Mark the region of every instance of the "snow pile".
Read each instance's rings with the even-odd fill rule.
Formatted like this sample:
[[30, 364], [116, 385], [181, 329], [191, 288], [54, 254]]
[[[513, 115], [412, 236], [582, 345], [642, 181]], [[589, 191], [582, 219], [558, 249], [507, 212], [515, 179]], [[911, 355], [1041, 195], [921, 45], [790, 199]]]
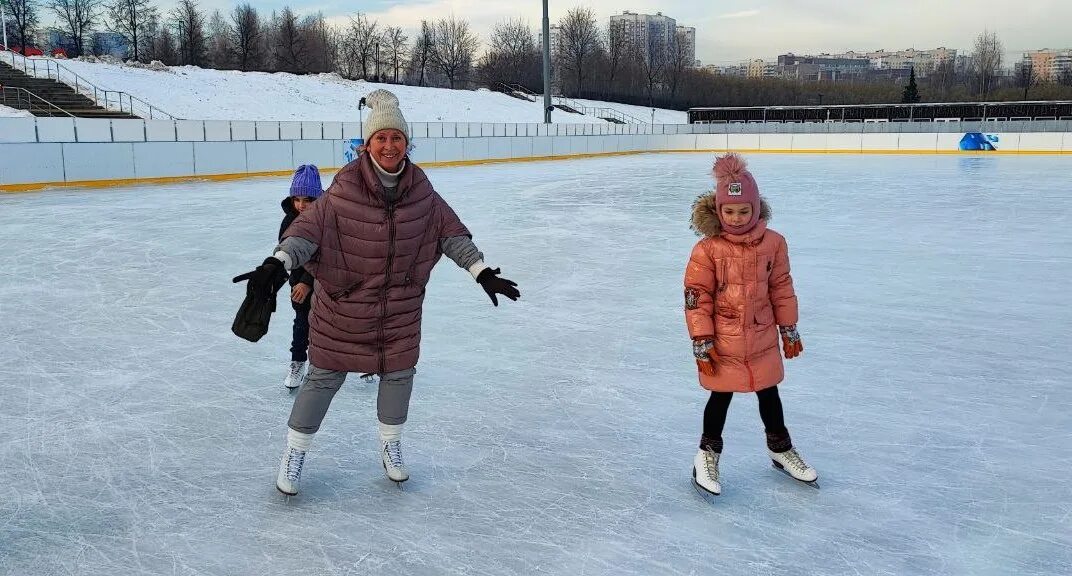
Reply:
[[[338, 74], [300, 75], [285, 73], [244, 72], [205, 69], [189, 66], [167, 67], [155, 62], [149, 65], [128, 65], [95, 58], [65, 60], [62, 65], [103, 89], [127, 92], [175, 116], [187, 119], [305, 121], [357, 121], [359, 98], [381, 87], [397, 94], [409, 122], [491, 122], [510, 123], [543, 122], [542, 101], [530, 102], [487, 90], [457, 90], [384, 84], [343, 79]], [[652, 109], [604, 102], [585, 101], [586, 106], [614, 108], [649, 122]], [[558, 123], [605, 123], [600, 118], [555, 111], [552, 119]], [[685, 112], [660, 110], [656, 114], [656, 123], [687, 123]]]
[[0, 104], [0, 118], [13, 118], [28, 117], [32, 116], [28, 111], [12, 108]]

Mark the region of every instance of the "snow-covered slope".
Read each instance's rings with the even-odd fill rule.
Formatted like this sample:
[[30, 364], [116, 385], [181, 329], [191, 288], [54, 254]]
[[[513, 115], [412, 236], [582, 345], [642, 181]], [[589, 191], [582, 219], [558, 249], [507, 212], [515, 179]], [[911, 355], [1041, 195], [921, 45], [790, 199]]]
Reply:
[[[542, 102], [529, 102], [486, 90], [456, 90], [383, 84], [346, 80], [334, 74], [300, 76], [286, 73], [274, 73], [223, 71], [186, 66], [160, 71], [114, 64], [69, 60], [60, 64], [102, 88], [127, 92], [175, 116], [187, 119], [349, 121], [357, 120], [357, 104], [361, 97], [378, 88], [387, 88], [398, 96], [407, 119], [412, 122], [542, 122]], [[552, 119], [559, 123], [605, 123], [598, 118], [556, 111]], [[651, 109], [616, 104], [593, 102], [589, 105], [616, 108], [650, 122]], [[685, 112], [665, 110], [656, 112], [656, 121], [663, 123], [686, 123]]]
[[32, 115], [26, 111], [8, 107], [0, 104], [0, 118], [17, 117], [28, 117]]

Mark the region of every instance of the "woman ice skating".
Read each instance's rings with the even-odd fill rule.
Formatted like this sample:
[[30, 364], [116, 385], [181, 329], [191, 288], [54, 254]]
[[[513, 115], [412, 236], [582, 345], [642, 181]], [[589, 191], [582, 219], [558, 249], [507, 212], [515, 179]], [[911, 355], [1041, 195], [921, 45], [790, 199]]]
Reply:
[[787, 245], [782, 235], [767, 227], [771, 211], [742, 157], [731, 153], [715, 159], [716, 191], [699, 198], [693, 206], [692, 227], [702, 238], [693, 248], [684, 278], [686, 319], [702, 387], [711, 392], [704, 413], [700, 447], [694, 458], [693, 477], [698, 486], [713, 494], [720, 494], [719, 466], [723, 445], [722, 430], [733, 393], [756, 392], [772, 464], [800, 481], [814, 483], [818, 473], [806, 463], [794, 447], [783, 419], [782, 406], [777, 387], [784, 377], [779, 339], [787, 359], [796, 358], [804, 349], [797, 329], [798, 311], [790, 270]]
[[334, 395], [350, 372], [379, 374], [377, 405], [381, 462], [389, 479], [400, 483], [410, 478], [401, 454], [402, 428], [406, 421], [419, 350], [423, 298], [432, 269], [443, 253], [471, 273], [497, 307], [499, 294], [515, 301], [520, 295], [514, 282], [499, 277], [499, 270], [488, 267], [465, 226], [444, 199], [433, 188], [424, 172], [405, 156], [410, 134], [394, 94], [378, 89], [366, 97], [372, 112], [363, 127], [367, 150], [339, 172], [325, 194], [291, 224], [275, 252], [252, 273], [250, 281], [256, 294], [269, 295], [287, 271], [303, 265], [316, 279], [310, 323], [308, 374], [296, 397], [289, 420], [286, 445], [277, 476], [277, 488], [286, 495], [297, 495], [305, 457]]

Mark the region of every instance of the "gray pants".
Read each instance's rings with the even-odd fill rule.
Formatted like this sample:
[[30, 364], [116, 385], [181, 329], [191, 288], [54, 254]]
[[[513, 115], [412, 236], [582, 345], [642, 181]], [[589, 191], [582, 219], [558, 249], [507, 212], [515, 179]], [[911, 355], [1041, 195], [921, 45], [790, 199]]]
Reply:
[[[308, 374], [295, 399], [288, 423], [288, 427], [298, 432], [310, 434], [317, 432], [333, 398], [344, 382], [348, 373], [318, 368], [310, 364]], [[378, 419], [382, 424], [396, 425], [403, 424], [407, 419], [415, 369], [409, 369], [380, 375], [377, 402]]]

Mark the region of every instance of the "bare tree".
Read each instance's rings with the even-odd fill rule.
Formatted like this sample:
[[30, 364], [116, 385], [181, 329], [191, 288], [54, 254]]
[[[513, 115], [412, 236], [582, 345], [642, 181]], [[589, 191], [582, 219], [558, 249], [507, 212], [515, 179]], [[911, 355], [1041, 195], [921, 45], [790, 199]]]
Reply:
[[231, 15], [230, 42], [235, 66], [242, 71], [258, 70], [263, 68], [263, 53], [261, 49], [264, 40], [264, 36], [260, 20], [256, 8], [247, 3], [235, 7]]
[[69, 56], [78, 56], [84, 54], [85, 42], [85, 37], [96, 23], [103, 0], [48, 0], [47, 7], [54, 13], [62, 27], [62, 29], [71, 39], [75, 53]]
[[669, 53], [667, 56], [665, 68], [665, 77], [669, 96], [672, 100], [676, 97], [677, 91], [685, 73], [692, 67], [693, 63], [687, 50], [687, 45], [683, 34], [675, 33], [673, 42], [669, 49]]
[[157, 8], [151, 4], [149, 0], [114, 0], [106, 6], [109, 26], [111, 30], [123, 36], [128, 42], [134, 61], [142, 61], [141, 47], [143, 43], [144, 29], [148, 20], [157, 17]]
[[305, 73], [321, 73], [333, 71], [336, 67], [337, 39], [337, 32], [329, 26], [321, 13], [304, 17], [300, 25], [300, 30], [303, 37], [306, 50], [305, 65]]
[[386, 59], [393, 78], [393, 82], [398, 83], [400, 73], [404, 66], [406, 55], [408, 41], [408, 37], [404, 34], [401, 28], [395, 27], [388, 27], [385, 31], [383, 36], [386, 49]]
[[277, 26], [273, 29], [271, 50], [274, 57], [276, 70], [298, 74], [305, 70], [305, 62], [306, 52], [305, 41], [296, 16], [288, 5], [279, 16]]
[[560, 50], [559, 59], [564, 72], [573, 77], [575, 95], [580, 96], [585, 87], [585, 79], [594, 58], [601, 49], [601, 41], [599, 29], [594, 13], [590, 8], [581, 8], [577, 7], [570, 10], [560, 22]]
[[654, 97], [655, 89], [666, 67], [667, 57], [665, 44], [654, 34], [649, 34], [646, 44], [635, 44], [633, 53], [647, 97], [647, 106], [654, 106]]
[[976, 38], [974, 43], [972, 57], [973, 70], [979, 95], [985, 100], [995, 87], [995, 82], [1002, 67], [1004, 46], [995, 32], [985, 31]]
[[351, 51], [351, 60], [355, 60], [360, 66], [361, 78], [368, 78], [370, 70], [375, 64], [375, 54], [379, 37], [377, 30], [379, 24], [374, 20], [370, 20], [366, 15], [359, 13], [355, 18], [351, 18], [349, 33], [347, 40], [348, 46]]
[[416, 82], [418, 86], [424, 86], [427, 70], [431, 61], [431, 53], [435, 43], [434, 36], [434, 27], [427, 21], [422, 21], [420, 32], [415, 41], [411, 55], [409, 67], [410, 82], [413, 82], [413, 77], [417, 78]]
[[493, 89], [500, 89], [505, 85], [519, 84], [530, 90], [538, 91], [541, 85], [540, 70], [540, 54], [536, 47], [536, 40], [531, 30], [525, 22], [519, 19], [501, 22], [495, 25], [492, 31], [489, 48], [478, 65], [477, 70], [482, 82]]
[[455, 88], [457, 84], [464, 82], [467, 78], [473, 62], [475, 53], [479, 46], [479, 41], [475, 34], [470, 30], [468, 21], [456, 19], [452, 14], [449, 18], [443, 18], [436, 21], [433, 48], [431, 53], [432, 59], [436, 67], [446, 78], [451, 89]]
[[160, 30], [159, 34], [155, 36], [155, 40], [152, 48], [153, 58], [160, 61], [164, 64], [171, 66], [180, 64], [180, 56], [176, 46], [176, 42], [172, 34], [169, 26], [160, 26]]
[[936, 95], [940, 102], [948, 99], [951, 91], [957, 82], [957, 78], [955, 62], [951, 59], [947, 59], [938, 63], [931, 74], [925, 79], [930, 87], [930, 92]]
[[1032, 86], [1037, 83], [1038, 79], [1034, 67], [1033, 61], [1029, 58], [1026, 58], [1016, 65], [1016, 85], [1023, 90], [1023, 100], [1027, 100], [1029, 91]]
[[38, 7], [35, 0], [3, 0], [1, 9], [5, 10], [12, 18], [8, 25], [13, 32], [9, 44], [20, 46], [24, 49], [34, 44], [32, 38], [38, 24]]
[[625, 36], [620, 26], [612, 25], [608, 27], [605, 44], [606, 46], [606, 61], [607, 83], [609, 89], [613, 89], [616, 78], [624, 66], [627, 60], [629, 47], [628, 40]]
[[214, 10], [209, 20], [208, 27], [208, 60], [213, 68], [220, 69], [233, 69], [233, 55], [230, 43], [230, 28], [220, 10]]
[[1059, 74], [1057, 79], [1059, 83], [1065, 86], [1072, 86], [1072, 66], [1068, 66], [1063, 69]]
[[195, 66], [202, 66], [206, 63], [207, 45], [204, 16], [198, 8], [197, 3], [193, 0], [180, 0], [179, 4], [172, 10], [170, 15], [176, 32], [180, 64]]

